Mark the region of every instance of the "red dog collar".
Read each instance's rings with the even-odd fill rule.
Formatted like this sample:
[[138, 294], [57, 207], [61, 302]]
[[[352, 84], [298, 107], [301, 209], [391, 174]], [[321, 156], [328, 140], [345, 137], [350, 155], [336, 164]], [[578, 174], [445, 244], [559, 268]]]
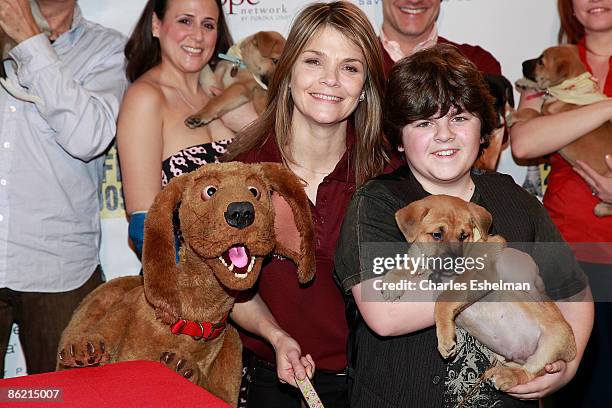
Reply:
[[526, 100], [530, 100], [542, 97], [547, 95], [547, 93], [546, 91], [542, 91], [540, 92], [534, 93], [527, 96], [526, 95]]
[[196, 322], [184, 319], [181, 319], [171, 326], [171, 332], [176, 335], [183, 334], [187, 334], [197, 341], [201, 340], [208, 341], [213, 340], [220, 336], [226, 327], [228, 315], [227, 313], [220, 322], [215, 323], [207, 322]]

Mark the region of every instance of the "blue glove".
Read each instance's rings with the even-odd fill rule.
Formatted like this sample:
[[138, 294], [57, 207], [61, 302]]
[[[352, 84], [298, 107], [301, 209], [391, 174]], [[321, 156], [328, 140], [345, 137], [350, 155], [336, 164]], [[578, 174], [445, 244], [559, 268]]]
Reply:
[[131, 214], [130, 219], [128, 231], [128, 235], [134, 246], [137, 255], [139, 259], [141, 258], [144, 239], [144, 225], [147, 214], [147, 211], [139, 211]]

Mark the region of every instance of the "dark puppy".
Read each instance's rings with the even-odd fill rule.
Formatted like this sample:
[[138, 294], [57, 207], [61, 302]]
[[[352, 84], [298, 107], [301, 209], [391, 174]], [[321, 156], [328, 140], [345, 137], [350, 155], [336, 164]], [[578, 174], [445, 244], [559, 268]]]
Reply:
[[486, 74], [484, 78], [492, 95], [495, 99], [495, 108], [498, 118], [496, 129], [490, 136], [488, 145], [475, 163], [474, 167], [484, 170], [491, 171], [495, 171], [497, 167], [501, 153], [508, 140], [508, 134], [506, 124], [506, 118], [513, 112], [515, 104], [512, 85], [508, 79], [501, 75], [492, 75]]

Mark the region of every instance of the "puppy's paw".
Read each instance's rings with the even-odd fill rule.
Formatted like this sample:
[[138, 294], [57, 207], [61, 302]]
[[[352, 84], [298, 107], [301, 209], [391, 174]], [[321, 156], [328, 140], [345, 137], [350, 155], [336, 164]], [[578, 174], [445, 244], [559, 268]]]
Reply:
[[70, 367], [79, 367], [94, 366], [106, 363], [110, 360], [109, 349], [107, 344], [102, 336], [95, 334], [78, 338], [68, 339], [58, 353], [58, 361], [61, 366]]
[[198, 366], [187, 359], [178, 356], [173, 352], [163, 352], [160, 357], [160, 362], [165, 365], [170, 369], [176, 372], [183, 377], [195, 384], [198, 384], [200, 373]]
[[603, 202], [600, 202], [595, 206], [594, 210], [594, 214], [598, 217], [603, 217], [612, 215], [612, 204]]
[[520, 383], [519, 379], [515, 376], [513, 372], [510, 370], [499, 369], [498, 367], [494, 367], [486, 370], [484, 377], [489, 379], [490, 382], [493, 387], [503, 392], [507, 391]]
[[406, 272], [402, 270], [395, 269], [390, 271], [382, 278], [383, 288], [381, 291], [383, 298], [387, 301], [394, 301], [400, 298], [404, 294], [405, 290], [399, 288], [402, 282], [406, 280], [408, 276]]
[[208, 118], [201, 115], [196, 114], [189, 117], [184, 121], [185, 125], [191, 129], [194, 129], [198, 127], [204, 126], [208, 124], [214, 120], [214, 118]]
[[448, 359], [456, 354], [456, 343], [454, 330], [442, 330], [438, 327], [437, 329], [438, 347], [439, 352], [444, 359]]
[[396, 290], [384, 289], [380, 291], [383, 297], [386, 301], [391, 302], [398, 300], [403, 295], [405, 291], [403, 290]]
[[442, 342], [438, 342], [438, 349], [441, 355], [444, 359], [447, 359], [455, 355], [456, 351], [456, 343], [453, 339], [453, 341]]
[[506, 126], [509, 128], [513, 126], [518, 123], [530, 120], [537, 117], [541, 116], [540, 112], [537, 111], [531, 108], [524, 108], [511, 113], [509, 116], [508, 114]]

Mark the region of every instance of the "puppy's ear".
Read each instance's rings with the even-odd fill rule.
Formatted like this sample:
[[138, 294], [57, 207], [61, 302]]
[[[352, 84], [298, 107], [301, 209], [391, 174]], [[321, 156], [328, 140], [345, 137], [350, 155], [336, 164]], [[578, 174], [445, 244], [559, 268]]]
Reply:
[[270, 32], [263, 31], [259, 31], [259, 32], [255, 34], [255, 43], [259, 50], [260, 54], [264, 57], [269, 57], [275, 49], [273, 48], [280, 46], [278, 42]]
[[178, 320], [181, 312], [177, 285], [178, 264], [176, 264], [175, 241], [173, 226], [173, 217], [175, 208], [181, 200], [183, 191], [193, 178], [193, 173], [186, 175], [180, 176], [172, 180], [156, 197], [148, 212], [145, 224], [143, 254], [142, 258], [145, 296], [149, 303], [153, 305], [156, 310], [156, 314], [166, 323], [171, 324]]
[[570, 65], [568, 61], [564, 60], [562, 60], [556, 65], [555, 70], [556, 80], [554, 84], [552, 85], [557, 85], [557, 84], [562, 82], [569, 77], [570, 71]]
[[477, 228], [481, 238], [486, 241], [487, 239], [489, 230], [492, 223], [492, 215], [484, 208], [478, 205], [472, 203], [468, 203], [468, 208], [472, 218], [472, 223], [476, 229]]
[[302, 183], [291, 171], [276, 163], [261, 163], [260, 165], [271, 190], [271, 198], [275, 216], [274, 225], [276, 241], [274, 252], [290, 259], [297, 265], [299, 283], [306, 283], [314, 277], [315, 267], [314, 228], [312, 222], [309, 201]]
[[420, 230], [420, 225], [430, 209], [420, 201], [416, 201], [401, 209], [395, 213], [395, 217], [398, 227], [405, 237], [406, 241], [410, 243], [414, 242], [416, 239]]

